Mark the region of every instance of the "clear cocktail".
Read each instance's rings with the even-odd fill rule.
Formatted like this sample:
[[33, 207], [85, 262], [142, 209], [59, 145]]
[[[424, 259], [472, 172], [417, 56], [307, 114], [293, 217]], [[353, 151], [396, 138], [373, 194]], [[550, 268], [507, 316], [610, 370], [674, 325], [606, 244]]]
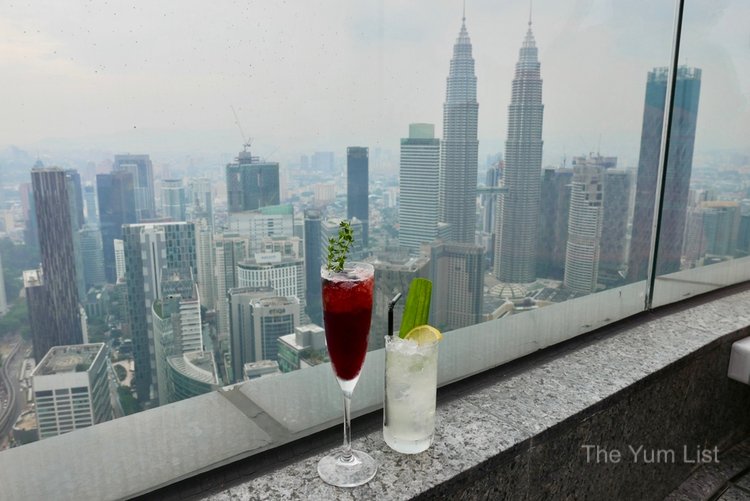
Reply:
[[371, 264], [363, 263], [348, 263], [341, 272], [330, 271], [325, 265], [321, 268], [323, 311], [325, 328], [326, 342], [333, 370], [344, 396], [344, 446], [342, 450], [325, 457], [318, 463], [318, 472], [322, 479], [330, 484], [342, 487], [351, 487], [367, 483], [377, 472], [377, 464], [367, 453], [351, 450], [350, 406], [351, 398], [362, 368], [367, 350], [372, 308], [374, 284], [374, 270]]
[[386, 347], [384, 425], [383, 432], [386, 443], [395, 451], [408, 454], [415, 454], [426, 450], [432, 443], [435, 425], [438, 350], [439, 341], [419, 345], [416, 341], [402, 339], [397, 336], [386, 336]]

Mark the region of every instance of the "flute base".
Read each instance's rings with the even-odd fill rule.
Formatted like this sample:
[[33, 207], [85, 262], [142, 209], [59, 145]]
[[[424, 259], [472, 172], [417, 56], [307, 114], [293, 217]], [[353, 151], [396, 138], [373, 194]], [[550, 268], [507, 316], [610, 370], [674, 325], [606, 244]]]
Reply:
[[322, 480], [331, 485], [339, 487], [354, 487], [362, 485], [368, 482], [374, 477], [377, 472], [378, 465], [372, 457], [366, 453], [361, 451], [352, 450], [352, 454], [351, 459], [347, 461], [344, 457], [343, 451], [339, 450], [321, 459], [318, 464], [318, 473]]

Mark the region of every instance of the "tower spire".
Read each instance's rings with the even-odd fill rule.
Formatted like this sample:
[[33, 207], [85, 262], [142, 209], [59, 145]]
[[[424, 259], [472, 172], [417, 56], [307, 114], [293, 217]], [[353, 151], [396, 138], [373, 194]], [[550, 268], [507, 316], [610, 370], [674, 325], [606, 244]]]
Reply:
[[532, 23], [532, 16], [533, 4], [533, 0], [530, 0], [529, 13], [529, 19], [528, 24], [529, 28], [531, 27]]
[[466, 10], [466, 0], [464, 0], [463, 3], [462, 23], [465, 27], [465, 22], [466, 18], [465, 14]]

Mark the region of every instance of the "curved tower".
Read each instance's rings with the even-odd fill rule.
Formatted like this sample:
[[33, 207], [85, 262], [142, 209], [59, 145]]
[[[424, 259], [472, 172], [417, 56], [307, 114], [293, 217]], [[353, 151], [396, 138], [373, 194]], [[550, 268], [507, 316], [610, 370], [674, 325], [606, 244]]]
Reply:
[[477, 129], [478, 105], [476, 98], [476, 79], [472, 54], [472, 47], [465, 23], [464, 16], [459, 35], [454, 46], [447, 83], [447, 89], [443, 117], [443, 132], [439, 178], [439, 213], [440, 221], [451, 225], [451, 240], [464, 243], [475, 243], [476, 211], [476, 197], [478, 150]]
[[542, 83], [537, 49], [529, 20], [529, 27], [521, 48], [512, 85], [512, 96], [508, 114], [508, 128], [505, 154], [504, 191], [499, 195], [496, 235], [495, 264], [495, 275], [500, 281], [514, 283], [529, 283], [536, 279], [535, 267], [537, 232], [539, 213], [542, 152], [543, 145], [542, 136], [543, 113], [542, 94]]

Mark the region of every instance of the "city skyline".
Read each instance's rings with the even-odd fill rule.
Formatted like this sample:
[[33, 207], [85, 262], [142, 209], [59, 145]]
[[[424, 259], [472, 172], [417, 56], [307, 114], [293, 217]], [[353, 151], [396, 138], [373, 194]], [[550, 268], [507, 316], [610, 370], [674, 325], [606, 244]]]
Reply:
[[[86, 25], [53, 30], [49, 12], [0, 11], [0, 22], [8, 36], [0, 48], [0, 62], [25, 67], [1, 92], [15, 92], [8, 112], [24, 117], [1, 135], [10, 143], [35, 151], [39, 148], [107, 148], [123, 151], [176, 151], [212, 153], [235, 151], [239, 136], [230, 107], [236, 106], [243, 128], [255, 139], [257, 154], [287, 163], [299, 158], [300, 151], [335, 150], [352, 143], [396, 151], [401, 128], [417, 120], [442, 126], [437, 105], [443, 91], [439, 84], [446, 67], [444, 56], [460, 13], [460, 4], [431, 10], [429, 21], [409, 14], [420, 7], [385, 4], [380, 11], [370, 4], [325, 13], [343, 22], [341, 33], [322, 34], [314, 29], [286, 44], [270, 47], [269, 56], [258, 55], [245, 62], [241, 51], [256, 55], [269, 44], [244, 34], [219, 61], [207, 61], [206, 51], [219, 42], [213, 41], [194, 55], [178, 52], [181, 67], [144, 28], [132, 28], [136, 39], [127, 55], [113, 46], [124, 44], [120, 30], [100, 34], [98, 27]], [[670, 47], [671, 7], [642, 4], [649, 26], [642, 26], [638, 9], [615, 5], [569, 6], [545, 2], [535, 5], [535, 21], [544, 51], [546, 88], [545, 165], [556, 163], [567, 152], [592, 151], [600, 141], [603, 149], [618, 155], [623, 166], [633, 165], [637, 156], [640, 111], [619, 106], [623, 98], [636, 103], [642, 99], [641, 75], [650, 68], [666, 64]], [[473, 22], [479, 83], [477, 92], [484, 113], [479, 128], [480, 157], [501, 150], [507, 130], [500, 110], [507, 107], [516, 42], [527, 14], [527, 5], [489, 6], [487, 1], [468, 4], [466, 13]], [[704, 84], [723, 91], [714, 91], [707, 106], [708, 119], [715, 119], [727, 110], [738, 110], [748, 96], [740, 82], [748, 77], [746, 68], [721, 65], [722, 56], [748, 57], [738, 51], [742, 44], [731, 27], [735, 21], [720, 9], [701, 18], [706, 5], [685, 13], [688, 32], [727, 42], [726, 50], [716, 44], [698, 48], [690, 36], [684, 40], [683, 55], [702, 60], [699, 66], [716, 78]], [[318, 83], [303, 90], [289, 74], [293, 67], [277, 60], [299, 63], [299, 70], [328, 71], [341, 76], [341, 83]], [[180, 95], [165, 99], [159, 78], [165, 71], [180, 72], [195, 65], [205, 71], [183, 80]], [[704, 149], [736, 144], [743, 127], [730, 127], [726, 137], [699, 124], [697, 136], [706, 140]], [[259, 15], [271, 32], [284, 28], [273, 21], [288, 13], [282, 5], [270, 12], [246, 7], [237, 17]], [[309, 62], [287, 54], [310, 36], [316, 35], [339, 51], [327, 51], [314, 42]], [[359, 59], [351, 60], [363, 79], [329, 60], [335, 55], [352, 58], [354, 53], [374, 64], [365, 67]], [[88, 106], [74, 106], [82, 97], [72, 84], [99, 89]], [[56, 76], [56, 87], [23, 85], [30, 76]], [[42, 102], [70, 118], [63, 127], [47, 107], [42, 117], [34, 102]], [[138, 20], [160, 7], [146, 7], [116, 14]], [[218, 27], [211, 24], [194, 27], [198, 36], [211, 36]], [[294, 84], [299, 99], [288, 99], [281, 92]], [[90, 13], [92, 19], [112, 13], [99, 6]], [[149, 91], [141, 85], [146, 73], [156, 82]], [[259, 99], [248, 99], [243, 90], [250, 84]], [[156, 50], [137, 61], [149, 41]], [[579, 41], [565, 35], [570, 29], [583, 32]], [[747, 121], [747, 111], [734, 118], [738, 126]], [[361, 111], [351, 112], [351, 102], [362, 103]], [[415, 76], [393, 81], [392, 74]], [[318, 120], [330, 113], [339, 121]], [[364, 22], [372, 13], [375, 27]], [[499, 21], [504, 30], [491, 30]], [[583, 57], [588, 65], [575, 65]], [[39, 142], [46, 137], [60, 140]], [[413, 63], [407, 72], [406, 59]], [[619, 99], [611, 100], [613, 89]], [[172, 112], [180, 104], [179, 114]]]

